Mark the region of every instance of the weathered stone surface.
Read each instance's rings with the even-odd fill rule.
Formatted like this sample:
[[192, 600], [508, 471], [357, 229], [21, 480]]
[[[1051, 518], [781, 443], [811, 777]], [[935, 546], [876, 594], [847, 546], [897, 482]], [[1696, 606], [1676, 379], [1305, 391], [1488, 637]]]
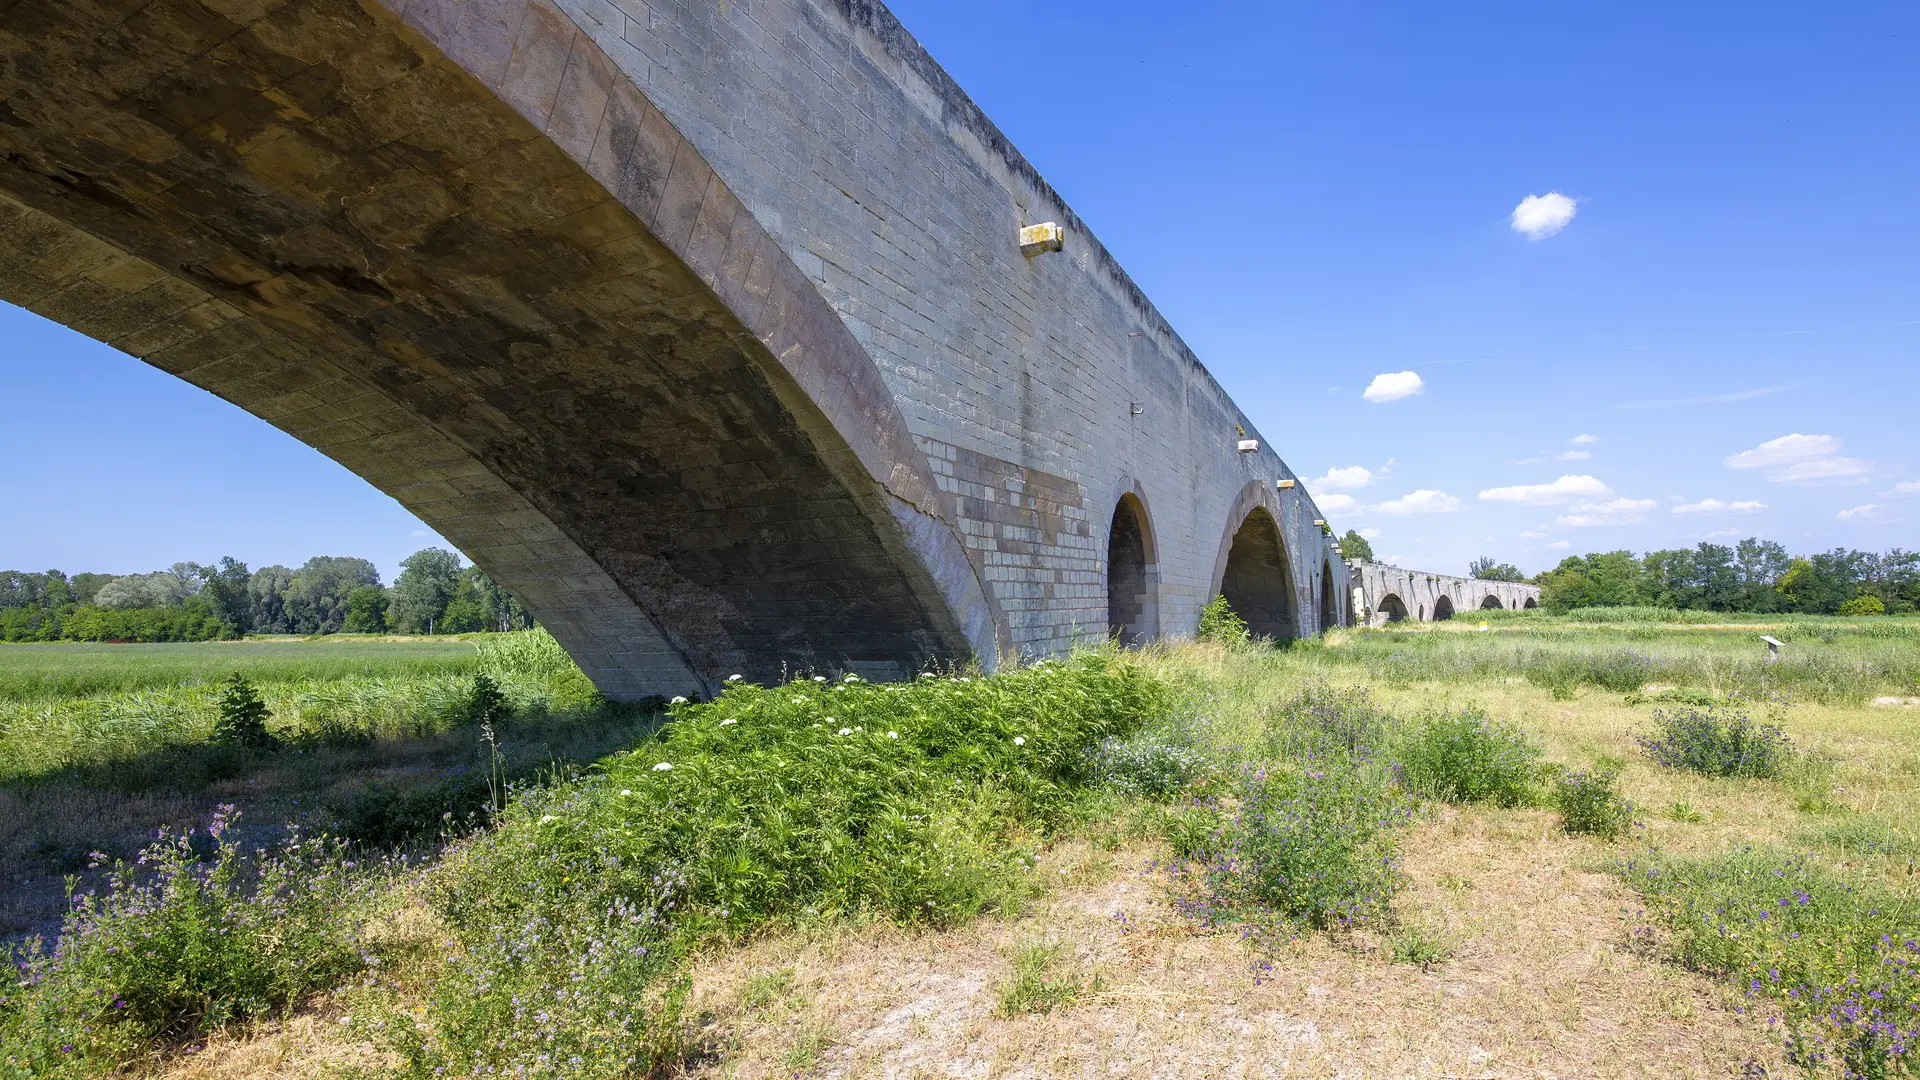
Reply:
[[[523, 599], [614, 697], [702, 688], [735, 671], [769, 679], [784, 665], [898, 674], [933, 656], [1051, 653], [1115, 628], [1135, 638], [1191, 632], [1200, 604], [1229, 583], [1280, 637], [1350, 620], [1348, 572], [1313, 521], [1321, 516], [1272, 450], [1235, 451], [1249, 424], [1079, 219], [884, 10], [869, 0], [156, 0], [140, 5], [0, 3], [0, 294], [199, 384], [312, 444], [402, 501]], [[1029, 260], [1017, 245], [1022, 221], [1061, 222], [1064, 249]]]
[[1531, 584], [1486, 581], [1413, 571], [1380, 563], [1355, 562], [1355, 596], [1353, 601], [1357, 622], [1375, 627], [1402, 620], [1429, 621], [1471, 617], [1478, 610], [1488, 608], [1515, 610], [1538, 607], [1541, 589]]

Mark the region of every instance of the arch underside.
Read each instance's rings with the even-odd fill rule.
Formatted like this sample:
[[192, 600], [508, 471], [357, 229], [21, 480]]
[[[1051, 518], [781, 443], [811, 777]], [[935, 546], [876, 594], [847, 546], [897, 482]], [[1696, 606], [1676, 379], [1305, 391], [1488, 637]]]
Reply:
[[[995, 651], [1005, 628], [977, 583], [889, 396], [819, 294], [638, 91], [612, 78], [596, 116], [571, 116], [504, 59], [490, 88], [377, 3], [297, 0], [236, 23], [188, 0], [140, 5], [16, 4], [0, 15], [0, 296], [146, 360], [249, 410], [333, 458], [403, 503], [517, 595], [614, 698], [705, 687], [733, 672], [774, 679], [783, 665], [904, 673], [930, 656]], [[519, 59], [530, 34], [572, 32], [532, 11], [501, 53]]]
[[1150, 577], [1151, 547], [1150, 530], [1143, 510], [1135, 496], [1127, 494], [1115, 505], [1108, 541], [1107, 571], [1108, 609], [1108, 634], [1127, 646], [1152, 640], [1155, 635], [1153, 615], [1155, 606]]
[[1396, 622], [1405, 621], [1409, 616], [1408, 610], [1403, 600], [1396, 594], [1389, 593], [1380, 600], [1379, 608], [1389, 622]]
[[1499, 597], [1495, 595], [1489, 594], [1480, 605], [1480, 609], [1500, 609], [1504, 607]]
[[1247, 623], [1251, 633], [1281, 641], [1291, 640], [1298, 634], [1292, 574], [1277, 522], [1265, 507], [1256, 507], [1240, 522], [1232, 538], [1221, 579], [1220, 594]]
[[1455, 615], [1455, 609], [1451, 598], [1443, 595], [1437, 598], [1434, 605], [1432, 617], [1434, 621], [1442, 621], [1450, 619]]

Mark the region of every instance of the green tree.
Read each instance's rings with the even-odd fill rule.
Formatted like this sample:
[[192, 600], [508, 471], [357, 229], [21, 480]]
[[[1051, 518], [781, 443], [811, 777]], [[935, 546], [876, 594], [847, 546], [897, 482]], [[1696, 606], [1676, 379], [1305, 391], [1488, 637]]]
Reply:
[[1503, 582], [1521, 582], [1526, 580], [1525, 575], [1516, 567], [1510, 564], [1497, 563], [1493, 558], [1484, 556], [1474, 560], [1469, 566], [1469, 577], [1480, 580]]
[[1630, 551], [1621, 550], [1566, 558], [1554, 569], [1541, 576], [1542, 606], [1556, 612], [1591, 606], [1628, 606], [1648, 602], [1642, 561]]
[[368, 560], [353, 557], [315, 556], [291, 575], [285, 594], [285, 613], [294, 633], [321, 634], [339, 632], [345, 619], [348, 595], [359, 586], [380, 584], [378, 572]]
[[1344, 556], [1353, 561], [1374, 562], [1375, 556], [1369, 541], [1356, 530], [1349, 530], [1339, 541]]
[[247, 589], [249, 617], [249, 625], [255, 633], [284, 634], [294, 632], [286, 611], [285, 599], [294, 571], [288, 567], [277, 564], [261, 568], [250, 576]]
[[460, 580], [461, 563], [457, 555], [444, 549], [428, 548], [415, 553], [402, 562], [402, 570], [391, 591], [388, 619], [391, 626], [400, 633], [433, 633], [441, 631], [448, 605], [453, 599]]
[[1735, 549], [1735, 571], [1740, 595], [1735, 609], [1747, 612], [1767, 613], [1782, 610], [1782, 599], [1777, 587], [1791, 563], [1791, 558], [1785, 547], [1777, 542], [1749, 538], [1740, 542]]
[[225, 682], [218, 705], [220, 714], [212, 737], [214, 745], [270, 750], [277, 742], [265, 724], [271, 713], [251, 682], [236, 672]]
[[200, 568], [203, 582], [199, 595], [205, 598], [212, 609], [239, 634], [246, 634], [251, 628], [251, 606], [249, 592], [251, 574], [246, 564], [226, 555], [215, 565]]
[[349, 633], [376, 634], [385, 632], [387, 628], [387, 591], [376, 585], [361, 585], [353, 589], [347, 596], [346, 611], [342, 624], [342, 631]]

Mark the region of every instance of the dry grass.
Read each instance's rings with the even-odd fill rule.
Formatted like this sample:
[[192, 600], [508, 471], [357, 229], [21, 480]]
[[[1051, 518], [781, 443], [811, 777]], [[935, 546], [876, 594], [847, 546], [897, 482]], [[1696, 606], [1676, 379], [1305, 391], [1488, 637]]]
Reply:
[[[1634, 943], [1637, 901], [1605, 868], [1618, 856], [1648, 844], [1706, 854], [1744, 843], [1798, 843], [1838, 821], [1920, 821], [1920, 728], [1903, 709], [1802, 705], [1766, 715], [1824, 763], [1782, 782], [1717, 780], [1654, 768], [1634, 746], [1657, 707], [1589, 688], [1567, 702], [1521, 681], [1374, 686], [1375, 697], [1398, 713], [1475, 704], [1534, 733], [1553, 760], [1578, 768], [1606, 759], [1624, 764], [1622, 787], [1641, 808], [1641, 834], [1620, 846], [1562, 835], [1551, 811], [1438, 808], [1415, 825], [1406, 845], [1409, 885], [1395, 912], [1445, 942], [1451, 957], [1428, 968], [1393, 963], [1383, 942], [1309, 936], [1285, 946], [1258, 978], [1250, 950], [1234, 935], [1201, 933], [1171, 909], [1160, 878], [1145, 869], [1155, 847], [1066, 842], [1044, 853], [1038, 869], [1050, 891], [1022, 917], [919, 932], [878, 924], [829, 926], [772, 935], [707, 955], [694, 971], [693, 1005], [702, 1052], [686, 1068], [696, 1077], [1053, 1077], [1574, 1078], [1724, 1078], [1786, 1075], [1774, 1033], [1739, 1012], [1732, 991], [1646, 956]], [[1162, 671], [1213, 694], [1206, 710], [1223, 744], [1244, 743], [1262, 715], [1310, 677], [1350, 686], [1355, 671], [1302, 653], [1263, 655], [1189, 646], [1151, 655]], [[344, 1064], [377, 1066], [366, 1048], [343, 1044], [334, 1004], [285, 1024], [214, 1044], [168, 1070], [168, 1078], [320, 1077]], [[1040, 1015], [1001, 1016], [999, 995], [1022, 943], [1059, 943], [1067, 967], [1101, 987], [1075, 1006]], [[1844, 860], [1895, 881], [1910, 880], [1914, 863], [1886, 854]]]

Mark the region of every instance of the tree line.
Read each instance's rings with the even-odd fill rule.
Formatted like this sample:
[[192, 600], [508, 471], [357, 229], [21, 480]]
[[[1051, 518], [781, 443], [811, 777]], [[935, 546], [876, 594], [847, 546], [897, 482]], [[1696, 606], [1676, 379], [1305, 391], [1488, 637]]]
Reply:
[[87, 573], [0, 571], [0, 640], [11, 642], [54, 641], [196, 641], [240, 638], [250, 633], [307, 635], [341, 633], [445, 634], [528, 628], [533, 620], [517, 601], [476, 567], [462, 565], [459, 555], [430, 547], [408, 557], [392, 587], [385, 587], [371, 561], [355, 557], [315, 556], [297, 569], [275, 564], [255, 570], [230, 556], [210, 565], [184, 561], [151, 573], [127, 575]]
[[1693, 548], [1658, 550], [1639, 555], [1625, 549], [1570, 557], [1530, 580], [1542, 588], [1542, 606], [1551, 612], [1596, 606], [1646, 606], [1739, 613], [1786, 613], [1855, 615], [1912, 614], [1920, 610], [1920, 551], [1869, 552], [1843, 548], [1797, 557], [1777, 542], [1751, 538], [1730, 546], [1703, 542]]

